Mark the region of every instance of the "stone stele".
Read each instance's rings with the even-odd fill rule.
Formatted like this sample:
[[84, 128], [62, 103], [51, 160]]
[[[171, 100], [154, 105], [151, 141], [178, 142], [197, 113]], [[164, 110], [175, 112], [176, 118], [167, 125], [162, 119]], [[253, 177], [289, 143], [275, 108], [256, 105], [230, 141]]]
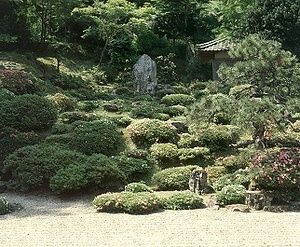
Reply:
[[157, 83], [157, 69], [155, 61], [152, 60], [148, 55], [144, 54], [139, 59], [133, 68], [133, 81], [134, 91], [136, 95], [140, 95], [145, 94], [155, 95], [156, 91]]

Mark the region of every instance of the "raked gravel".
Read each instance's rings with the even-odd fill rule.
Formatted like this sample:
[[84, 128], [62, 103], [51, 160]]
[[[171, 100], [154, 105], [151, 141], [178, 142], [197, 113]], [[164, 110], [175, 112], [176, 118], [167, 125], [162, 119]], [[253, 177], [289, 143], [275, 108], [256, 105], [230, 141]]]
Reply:
[[250, 213], [234, 212], [224, 209], [206, 208], [194, 210], [175, 211], [167, 210], [162, 212], [144, 215], [97, 213], [91, 204], [92, 198], [88, 196], [63, 200], [53, 196], [31, 195], [24, 195], [10, 192], [0, 194], [7, 198], [9, 202], [21, 204], [24, 208], [9, 214], [0, 216], [0, 246], [7, 247], [49, 247], [53, 246], [58, 247], [92, 247], [96, 246], [105, 247], [133, 247], [137, 246], [150, 247], [162, 247], [166, 246], [175, 247], [180, 246], [235, 247], [249, 246], [254, 247], [284, 247], [288, 246], [300, 247], [300, 212], [292, 212], [275, 213], [262, 211], [255, 211]]

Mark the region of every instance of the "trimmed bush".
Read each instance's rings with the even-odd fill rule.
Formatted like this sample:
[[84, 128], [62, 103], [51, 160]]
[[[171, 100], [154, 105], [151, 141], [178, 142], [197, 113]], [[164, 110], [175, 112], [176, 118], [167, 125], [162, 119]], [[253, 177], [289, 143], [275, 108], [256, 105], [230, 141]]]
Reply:
[[130, 113], [130, 117], [135, 118], [156, 118], [156, 116], [160, 113], [162, 113], [162, 106], [155, 102], [139, 101], [132, 103], [132, 107]]
[[193, 131], [196, 132], [194, 134], [201, 145], [201, 146], [205, 146], [207, 147], [212, 151], [222, 151], [228, 149], [230, 144], [235, 143], [238, 139], [238, 128], [234, 126], [226, 125], [221, 125], [209, 124], [211, 125], [206, 125], [195, 127], [197, 128]]
[[84, 163], [86, 159], [86, 156], [76, 152], [69, 150], [63, 149], [56, 146], [43, 144], [39, 145], [28, 146], [21, 148], [15, 151], [6, 158], [4, 162], [4, 167], [3, 172], [6, 174], [11, 174], [12, 180], [16, 183], [17, 187], [16, 189], [23, 191], [29, 191], [49, 186], [49, 180], [56, 172], [62, 168], [67, 167], [72, 164], [77, 163]]
[[214, 190], [218, 191], [222, 190], [223, 187], [230, 185], [242, 185], [246, 188], [249, 186], [250, 182], [250, 180], [249, 171], [240, 169], [241, 170], [238, 170], [232, 174], [227, 174], [218, 179], [217, 181], [213, 183], [213, 186]]
[[209, 183], [212, 184], [218, 180], [223, 176], [227, 174], [227, 171], [225, 167], [223, 166], [208, 166], [206, 170], [207, 170], [208, 178]]
[[113, 212], [135, 214], [146, 214], [151, 213], [159, 209], [159, 200], [153, 193], [145, 192], [136, 193], [130, 192], [122, 192], [120, 193], [109, 193], [100, 195], [94, 198], [93, 203], [96, 208], [98, 212]]
[[244, 186], [240, 185], [229, 185], [224, 187], [223, 187], [221, 191], [216, 194], [217, 201], [220, 205], [239, 204], [244, 204], [245, 202], [245, 196], [246, 190]]
[[153, 164], [147, 160], [146, 159], [130, 157], [122, 156], [117, 156], [112, 158], [116, 161], [119, 168], [125, 175], [126, 176], [126, 180], [128, 183], [133, 182], [135, 182], [150, 179], [148, 178], [152, 175], [153, 169]]
[[185, 167], [180, 167], [168, 168], [158, 172], [153, 175], [152, 180], [153, 185], [157, 187], [157, 190], [186, 190], [189, 188], [188, 184], [191, 173], [194, 169], [198, 167], [199, 166], [183, 166]]
[[40, 142], [42, 138], [39, 135], [32, 131], [26, 132], [20, 131], [10, 128], [5, 128], [0, 131], [0, 173], [2, 169], [2, 163], [6, 157], [17, 149], [28, 145], [32, 145], [36, 144]]
[[85, 154], [90, 155], [94, 153], [101, 153], [108, 156], [112, 156], [117, 154], [124, 149], [124, 140], [122, 134], [117, 130], [116, 126], [112, 122], [105, 120], [97, 120], [92, 122], [78, 121], [72, 123], [73, 129], [70, 133], [72, 137], [71, 136], [71, 141], [70, 148], [76, 150]]
[[162, 208], [172, 210], [180, 210], [195, 209], [203, 207], [203, 200], [201, 196], [197, 194], [190, 191], [176, 191], [171, 196], [163, 198], [160, 199], [160, 203]]
[[155, 119], [140, 119], [142, 120], [137, 120], [133, 122], [127, 127], [131, 140], [139, 147], [149, 147], [155, 143], [175, 143], [178, 141], [179, 137], [177, 133], [177, 129], [173, 126], [170, 123]]
[[77, 110], [81, 111], [90, 112], [96, 109], [100, 106], [100, 104], [99, 100], [87, 100], [85, 101], [81, 101], [77, 102], [76, 107]]
[[56, 107], [59, 112], [63, 112], [70, 111], [74, 110], [75, 108], [76, 103], [75, 100], [61, 93], [57, 93], [53, 95], [48, 95], [46, 98], [50, 100]]
[[144, 192], [148, 192], [152, 193], [154, 191], [151, 188], [146, 185], [142, 183], [131, 183], [125, 186], [125, 192], [131, 192], [135, 193]]
[[187, 113], [187, 108], [185, 106], [179, 105], [175, 105], [173, 106], [169, 106], [165, 108], [164, 109], [163, 111], [171, 117], [179, 116], [184, 115]]
[[204, 163], [208, 160], [210, 152], [211, 151], [207, 148], [203, 147], [196, 147], [194, 148], [182, 148], [178, 149], [179, 160], [181, 164], [190, 165], [194, 165]]
[[0, 215], [3, 215], [9, 213], [9, 202], [5, 199], [7, 198], [1, 197], [0, 198]]
[[108, 157], [102, 154], [93, 154], [87, 158], [86, 165], [87, 178], [89, 182], [88, 186], [94, 189], [103, 189], [112, 191], [113, 190], [117, 190], [124, 186], [127, 182], [127, 176], [119, 166], [118, 162], [114, 159]]
[[172, 143], [156, 143], [151, 146], [149, 151], [151, 156], [161, 168], [167, 168], [167, 167], [179, 165], [179, 159], [178, 157], [179, 151], [176, 145]]
[[0, 88], [0, 102], [3, 101], [10, 100], [14, 98], [15, 96], [16, 98], [15, 94], [6, 89], [1, 88], [1, 85]]
[[59, 194], [75, 191], [79, 190], [86, 187], [89, 181], [87, 176], [86, 167], [83, 165], [78, 163], [74, 163], [60, 169], [50, 178], [49, 185], [51, 189], [54, 193]]
[[36, 95], [30, 95], [26, 94], [15, 97], [12, 100], [0, 102], [0, 127], [9, 127], [17, 129], [21, 131], [42, 130], [50, 128], [57, 120], [57, 111], [54, 105], [50, 101], [43, 97]]
[[178, 142], [178, 147], [181, 148], [193, 148], [201, 145], [200, 144], [200, 143], [195, 136], [188, 133], [182, 133], [180, 136], [180, 140]]
[[40, 89], [38, 84], [34, 77], [27, 73], [23, 71], [4, 69], [5, 70], [0, 70], [0, 87], [1, 87], [12, 92], [17, 95], [28, 94], [32, 94], [40, 92]]
[[185, 94], [169, 94], [171, 95], [166, 95], [161, 99], [161, 103], [166, 105], [169, 106], [179, 105], [186, 106], [190, 105], [195, 102], [195, 98], [193, 96]]

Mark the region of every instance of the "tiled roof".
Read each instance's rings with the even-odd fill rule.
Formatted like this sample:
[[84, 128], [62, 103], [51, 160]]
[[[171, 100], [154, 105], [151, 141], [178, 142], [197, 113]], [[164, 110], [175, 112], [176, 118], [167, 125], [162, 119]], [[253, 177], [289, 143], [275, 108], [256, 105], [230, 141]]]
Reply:
[[205, 51], [209, 52], [220, 51], [228, 51], [230, 47], [230, 42], [225, 38], [221, 39], [218, 39], [207, 42], [206, 43], [198, 44], [196, 46], [199, 51]]

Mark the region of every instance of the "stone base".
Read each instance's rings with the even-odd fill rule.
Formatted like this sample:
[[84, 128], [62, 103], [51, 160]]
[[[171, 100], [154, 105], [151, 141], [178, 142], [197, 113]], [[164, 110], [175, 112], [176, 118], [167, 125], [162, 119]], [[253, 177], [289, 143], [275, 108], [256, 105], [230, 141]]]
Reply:
[[267, 208], [271, 206], [271, 202], [273, 198], [268, 194], [264, 191], [247, 191], [245, 194], [246, 199], [245, 200], [245, 204], [252, 208], [256, 210], [261, 210], [265, 208]]

